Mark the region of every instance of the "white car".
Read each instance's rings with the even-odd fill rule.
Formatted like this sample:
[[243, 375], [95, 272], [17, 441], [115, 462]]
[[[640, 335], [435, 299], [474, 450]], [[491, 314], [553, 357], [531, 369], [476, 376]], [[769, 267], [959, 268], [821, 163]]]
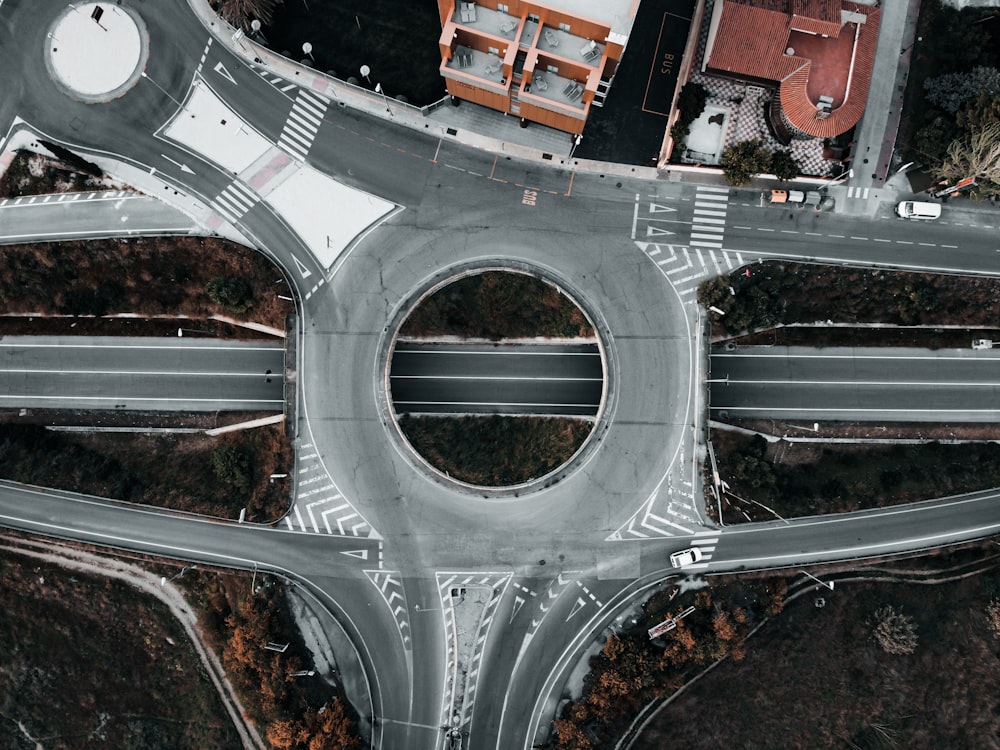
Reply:
[[902, 201], [897, 205], [896, 210], [897, 215], [905, 219], [928, 220], [938, 219], [941, 215], [942, 209], [940, 204], [935, 203], [912, 201]]
[[681, 550], [670, 555], [670, 562], [673, 567], [680, 568], [693, 564], [703, 559], [704, 554], [700, 548], [694, 547], [689, 549]]

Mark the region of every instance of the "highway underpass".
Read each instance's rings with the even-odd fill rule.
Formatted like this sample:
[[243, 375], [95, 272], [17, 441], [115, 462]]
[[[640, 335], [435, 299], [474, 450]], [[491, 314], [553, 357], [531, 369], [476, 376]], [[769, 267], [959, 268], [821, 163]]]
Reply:
[[722, 347], [712, 348], [709, 379], [711, 411], [715, 418], [786, 418], [827, 421], [866, 422], [924, 422], [951, 423], [995, 422], [1000, 398], [1000, 350], [888, 348]]
[[391, 397], [396, 414], [490, 414], [592, 417], [597, 415], [603, 393], [604, 373], [600, 351], [596, 344], [563, 344], [555, 342], [531, 344], [484, 344], [430, 343], [407, 341], [398, 343], [394, 350], [390, 374]]
[[[687, 248], [699, 187], [683, 181], [550, 159], [466, 134], [396, 103], [358, 91], [239, 39], [199, 1], [140, 4], [150, 35], [149, 77], [106, 105], [85, 104], [65, 96], [47, 76], [42, 53], [56, 6], [6, 0], [0, 6], [0, 42], [17, 69], [0, 84], [0, 133], [17, 118], [88, 158], [106, 160], [132, 183], [198, 217], [204, 232], [246, 237], [284, 266], [298, 302], [302, 339], [297, 383], [295, 506], [313, 531], [208, 522], [127, 508], [98, 500], [4, 486], [0, 490], [0, 522], [12, 528], [146, 553], [279, 572], [313, 595], [340, 621], [364, 668], [362, 684], [378, 723], [366, 725], [373, 749], [440, 750], [449, 725], [461, 731], [467, 748], [526, 749], [543, 740], [572, 673], [602, 632], [670, 575], [668, 553], [697, 543], [712, 554], [703, 561], [708, 574], [853, 560], [982, 538], [1000, 529], [1000, 506], [994, 493], [833, 518], [720, 529], [703, 516], [698, 442], [704, 378], [695, 291], [700, 281], [767, 256], [1000, 275], [995, 236], [970, 220], [916, 227], [891, 219], [891, 206], [876, 199], [858, 214], [789, 214], [779, 233], [752, 191], [729, 190], [724, 249]], [[377, 364], [394, 312], [407, 309], [416, 290], [476, 264], [493, 264], [498, 258], [543, 268], [591, 309], [620, 377], [613, 387], [592, 458], [580, 469], [538, 492], [496, 503], [432, 481], [415, 469], [388, 437], [384, 369]], [[256, 191], [266, 174], [227, 168], [216, 153], [189, 148], [161, 135], [195, 86], [212, 88], [233, 112], [230, 127], [245, 123], [290, 170], [304, 165], [400, 205], [404, 210], [366, 235], [328, 267], [324, 242], [314, 250]], [[456, 690], [446, 628], [450, 587], [467, 580], [493, 589], [497, 605], [476, 635], [475, 667]], [[326, 108], [291, 158], [285, 128], [302, 130], [301, 99], [310, 96]], [[36, 236], [51, 238], [58, 227], [38, 226]], [[112, 223], [82, 231], [111, 233]], [[126, 210], [114, 220], [129, 227]]]

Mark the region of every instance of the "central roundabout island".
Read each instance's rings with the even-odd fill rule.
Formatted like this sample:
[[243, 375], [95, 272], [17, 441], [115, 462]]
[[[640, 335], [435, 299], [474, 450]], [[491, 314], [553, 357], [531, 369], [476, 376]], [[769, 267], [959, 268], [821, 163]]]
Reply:
[[390, 338], [386, 385], [395, 431], [415, 461], [440, 481], [493, 496], [515, 496], [546, 487], [567, 474], [593, 444], [607, 392], [608, 374], [603, 345], [584, 306], [553, 279], [529, 268], [473, 268], [446, 278], [417, 295]]

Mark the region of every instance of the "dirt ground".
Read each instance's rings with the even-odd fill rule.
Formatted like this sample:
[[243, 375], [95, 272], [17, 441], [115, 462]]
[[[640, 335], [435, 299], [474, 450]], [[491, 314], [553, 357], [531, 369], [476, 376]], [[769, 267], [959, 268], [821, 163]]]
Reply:
[[0, 636], [7, 645], [0, 655], [0, 749], [43, 748], [47, 750], [124, 747], [168, 750], [242, 747], [241, 735], [249, 738], [239, 705], [228, 715], [220, 696], [232, 703], [231, 687], [226, 691], [221, 669], [195, 636], [195, 618], [173, 587], [160, 586], [157, 576], [129, 565], [77, 551], [68, 556], [29, 542], [26, 557], [24, 543], [5, 540], [0, 544], [3, 585], [0, 589]]
[[[657, 715], [631, 750], [653, 750], [665, 747], [782, 749], [851, 748], [866, 750], [901, 748], [959, 749], [1000, 747], [1000, 704], [990, 698], [1000, 692], [1000, 641], [991, 629], [984, 609], [1000, 590], [994, 559], [948, 571], [958, 560], [941, 563], [909, 562], [895, 565], [897, 572], [880, 573], [888, 581], [852, 583], [838, 580], [835, 591], [814, 592], [788, 605], [785, 611], [747, 641], [747, 658], [739, 664], [728, 660], [680, 694]], [[893, 656], [881, 650], [871, 637], [873, 611], [890, 604], [915, 620], [919, 639], [915, 653]], [[939, 568], [933, 575], [900, 572], [900, 568]], [[985, 572], [963, 578], [977, 569]]]

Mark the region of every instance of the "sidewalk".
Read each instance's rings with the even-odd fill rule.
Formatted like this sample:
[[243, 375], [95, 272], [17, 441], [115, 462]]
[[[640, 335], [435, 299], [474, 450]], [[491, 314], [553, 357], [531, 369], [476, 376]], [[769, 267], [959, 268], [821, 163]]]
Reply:
[[[851, 166], [855, 173], [848, 184], [862, 188], [885, 188], [892, 166], [892, 157], [901, 115], [905, 86], [909, 70], [910, 57], [916, 29], [916, 20], [920, 10], [920, 0], [905, 0], [901, 2], [881, 3], [882, 14], [879, 39], [865, 111], [856, 131]], [[895, 186], [889, 186], [886, 191], [895, 198]]]
[[248, 37], [238, 35], [235, 28], [215, 15], [206, 0], [188, 0], [190, 8], [219, 42], [249, 65], [269, 70], [288, 80], [346, 106], [409, 128], [490, 152], [587, 172], [654, 179], [658, 176], [655, 168], [580, 159], [568, 159], [572, 143], [569, 134], [535, 123], [525, 128], [520, 127], [518, 118], [465, 101], [455, 107], [448, 99], [422, 109], [393, 99], [385, 99], [379, 94], [331, 77], [321, 72], [294, 62], [256, 43]]

